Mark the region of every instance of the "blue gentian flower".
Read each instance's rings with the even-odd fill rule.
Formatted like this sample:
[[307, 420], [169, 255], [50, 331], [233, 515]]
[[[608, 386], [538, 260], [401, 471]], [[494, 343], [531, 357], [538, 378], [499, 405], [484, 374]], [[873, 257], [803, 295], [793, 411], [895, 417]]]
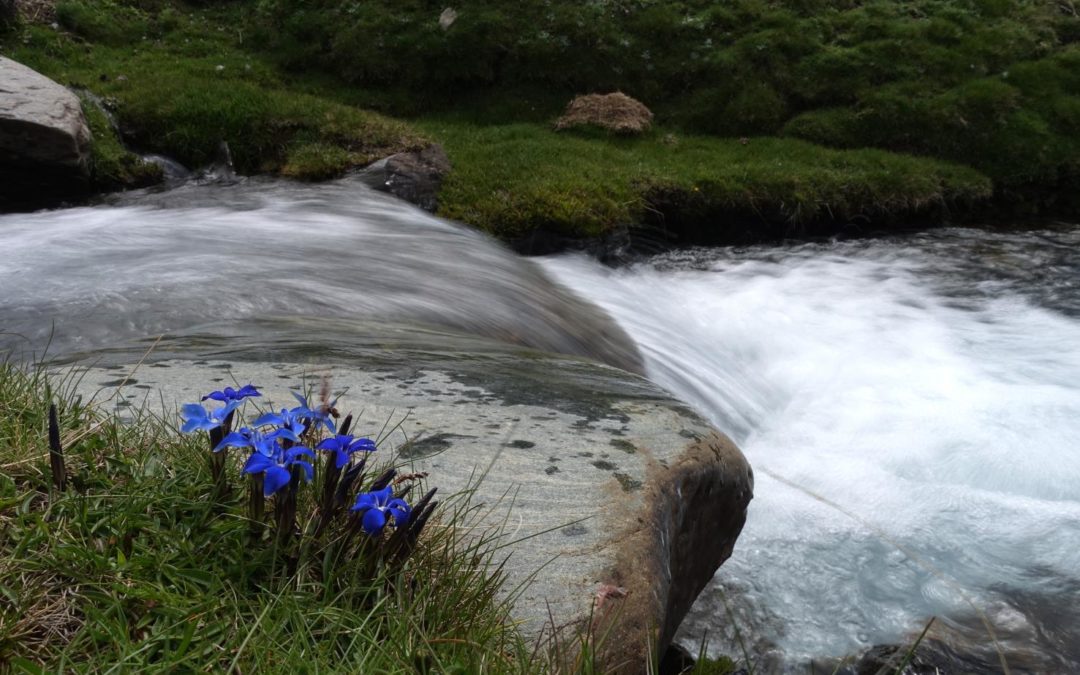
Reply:
[[184, 434], [199, 430], [210, 430], [221, 426], [229, 414], [240, 405], [240, 401], [231, 401], [221, 408], [210, 411], [206, 410], [201, 404], [195, 403], [183, 405], [180, 413], [184, 421], [181, 430]]
[[262, 395], [254, 386], [249, 384], [242, 387], [237, 391], [231, 387], [226, 387], [220, 391], [216, 391], [202, 397], [203, 401], [211, 399], [223, 402], [235, 401], [239, 401], [247, 397], [257, 397]]
[[310, 406], [306, 397], [296, 392], [291, 392], [300, 404], [300, 406], [293, 408], [290, 412], [308, 420], [314, 427], [323, 424], [330, 433], [336, 433], [336, 426], [331, 415], [330, 410], [336, 406], [337, 398], [327, 406], [320, 406], [313, 408]]
[[313, 453], [308, 448], [301, 446], [295, 446], [286, 450], [278, 449], [272, 456], [268, 456], [259, 451], [254, 452], [244, 466], [243, 472], [249, 474], [264, 473], [264, 497], [268, 497], [275, 493], [290, 482], [291, 475], [291, 467], [295, 465], [302, 468], [305, 480], [309, 482], [313, 479], [313, 468], [310, 462], [300, 458], [305, 456], [314, 459]]
[[272, 425], [280, 428], [271, 433], [299, 443], [299, 436], [305, 431], [304, 416], [298, 409], [290, 410], [282, 409], [280, 414], [271, 412], [263, 414], [252, 423], [256, 426]]
[[335, 466], [339, 469], [347, 464], [352, 453], [359, 451], [371, 452], [377, 449], [373, 440], [366, 438], [355, 439], [352, 435], [339, 435], [324, 440], [317, 445], [315, 449], [336, 452]]
[[392, 497], [392, 486], [388, 486], [380, 490], [359, 494], [355, 504], [350, 508], [362, 516], [362, 527], [370, 536], [376, 536], [383, 530], [389, 517], [393, 517], [394, 525], [398, 527], [408, 523], [411, 513], [411, 507], [402, 499]]
[[274, 456], [280, 449], [277, 442], [278, 436], [271, 434], [265, 434], [255, 429], [245, 427], [235, 431], [231, 432], [224, 437], [212, 451], [217, 452], [227, 447], [240, 448], [248, 448], [267, 456]]

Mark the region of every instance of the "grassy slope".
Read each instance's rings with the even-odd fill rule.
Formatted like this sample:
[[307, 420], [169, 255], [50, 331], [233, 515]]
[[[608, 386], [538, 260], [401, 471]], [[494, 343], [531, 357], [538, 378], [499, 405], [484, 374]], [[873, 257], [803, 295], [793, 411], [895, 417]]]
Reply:
[[[117, 118], [125, 135], [140, 149], [170, 155], [189, 165], [200, 166], [213, 160], [220, 140], [228, 141], [237, 169], [245, 173], [266, 172], [301, 178], [325, 178], [399, 150], [423, 147], [425, 139], [404, 123], [317, 95], [297, 93], [277, 70], [243, 49], [243, 25], [243, 6], [214, 10], [167, 5], [151, 12], [109, 2], [61, 2], [58, 7], [58, 19], [70, 32], [35, 24], [6, 39], [1, 52], [69, 86], [88, 90], [101, 97]], [[95, 144], [95, 159], [103, 164], [99, 183], [130, 182], [116, 162], [123, 160], [108, 146], [116, 143], [107, 138]]]
[[61, 394], [61, 416], [71, 487], [63, 494], [50, 488], [46, 439], [46, 410], [53, 393], [43, 377], [0, 364], [0, 626], [0, 669], [33, 672], [72, 670], [139, 672], [436, 672], [440, 673], [521, 672], [542, 670], [543, 661], [531, 662], [524, 644], [506, 619], [508, 606], [492, 599], [498, 580], [476, 563], [487, 559], [481, 549], [461, 545], [448, 522], [462, 522], [463, 513], [444, 514], [441, 524], [428, 528], [421, 547], [400, 575], [368, 577], [353, 564], [336, 567], [329, 576], [316, 573], [323, 560], [302, 561], [294, 574], [287, 573], [271, 539], [252, 540], [241, 494], [221, 505], [212, 504], [205, 438], [179, 437], [172, 424], [148, 416], [124, 426]]
[[[593, 133], [555, 135], [547, 127], [563, 96], [543, 83], [527, 53], [514, 66], [539, 94], [534, 109], [499, 103], [514, 96], [494, 83], [487, 93], [457, 107], [460, 114], [426, 113], [410, 126], [361, 109], [358, 104], [416, 112], [417, 93], [346, 71], [359, 85], [345, 88], [332, 77], [284, 74], [267, 60], [266, 29], [250, 2], [199, 9], [165, 1], [64, 0], [57, 6], [61, 32], [37, 24], [5, 39], [3, 52], [65, 83], [93, 91], [104, 99], [133, 143], [198, 166], [212, 160], [219, 140], [228, 140], [240, 172], [268, 172], [303, 178], [325, 178], [394, 151], [422, 146], [427, 136], [445, 143], [456, 168], [442, 195], [442, 213], [511, 240], [538, 227], [571, 236], [597, 236], [618, 225], [657, 221], [698, 238], [728, 236], [710, 223], [735, 219], [758, 222], [762, 235], [796, 232], [819, 221], [931, 219], [991, 196], [1030, 200], [1033, 185], [1040, 201], [1067, 212], [1080, 116], [1076, 50], [1068, 46], [1070, 20], [1057, 9], [1022, 7], [1011, 0], [944, 6], [931, 0], [915, 0], [904, 10], [879, 2], [762, 3], [744, 0], [723, 10], [701, 1], [630, 11], [631, 20], [605, 27], [639, 41], [645, 28], [662, 28], [674, 52], [705, 40], [716, 46], [687, 61], [657, 50], [638, 87], [658, 98], [661, 130], [633, 142]], [[114, 142], [102, 113], [93, 110], [95, 178], [101, 187], [147, 183], [154, 175]], [[460, 41], [440, 45], [427, 36], [386, 66], [392, 71], [427, 49], [482, 50], [491, 46]], [[682, 93], [668, 94], [647, 75], [683, 69], [700, 78]], [[350, 43], [334, 43], [326, 65], [352, 54]], [[977, 167], [979, 173], [938, 160], [906, 154], [934, 154]], [[452, 81], [469, 79], [447, 64], [435, 70]], [[560, 23], [571, 45], [581, 25]], [[451, 99], [452, 92], [432, 90], [421, 97]], [[367, 31], [386, 17], [372, 8]], [[711, 74], [718, 63], [729, 78], [720, 83]], [[725, 133], [756, 134], [745, 145]], [[797, 137], [848, 150], [838, 151], [798, 141]], [[596, 63], [580, 77], [603, 69]], [[866, 150], [870, 145], [901, 153]]]
[[[620, 88], [653, 108], [662, 129], [680, 134], [734, 137], [782, 136], [842, 149], [874, 148], [971, 166], [994, 182], [994, 206], [1025, 214], [1080, 214], [1080, 11], [1074, 2], [1031, 2], [1027, 0], [602, 0], [591, 2], [501, 3], [497, 0], [461, 0], [456, 21], [445, 31], [437, 25], [433, 5], [391, 0], [262, 0], [258, 16], [280, 59], [294, 67], [333, 73], [394, 110], [408, 115], [435, 108], [466, 110], [467, 118], [501, 126], [552, 118], [573, 94]], [[426, 128], [440, 130], [463, 172], [503, 183], [504, 193], [523, 187], [528, 194], [473, 192], [456, 181], [445, 197], [446, 212], [497, 230], [517, 231], [543, 221], [570, 232], [605, 226], [639, 196], [620, 189], [606, 200], [575, 181], [551, 180], [578, 167], [591, 179], [590, 163], [577, 161], [576, 140], [529, 145], [536, 158], [524, 175], [492, 148], [467, 146], [470, 137], [483, 144], [507, 137], [506, 129], [476, 130], [434, 120]], [[802, 194], [792, 209], [790, 189], [766, 178], [749, 188], [764, 198], [735, 200], [736, 211], [758, 212], [773, 222], [820, 213], [896, 214], [897, 203], [921, 204], [930, 193], [917, 180], [921, 171], [938, 178], [947, 199], [958, 169], [897, 159], [891, 163], [897, 188], [884, 190], [860, 168], [834, 184], [806, 173], [790, 177]], [[615, 152], [596, 143], [590, 152], [648, 166], [645, 172], [688, 175], [669, 168], [682, 160], [648, 152]], [[508, 106], [502, 115], [483, 109], [486, 101], [524, 89], [543, 92], [535, 98], [540, 114]], [[749, 160], [736, 167], [716, 166], [707, 178], [722, 185], [741, 172], [757, 181], [763, 163]], [[676, 214], [684, 220], [719, 214], [738, 190], [724, 189], [716, 202]], [[759, 158], [774, 165], [785, 161], [790, 146], [759, 144]], [[730, 159], [729, 142], [716, 141], [717, 156]], [[570, 166], [551, 166], [566, 151], [576, 159]], [[608, 166], [598, 170], [624, 176], [635, 168]], [[837, 156], [821, 150], [819, 162], [833, 167]], [[696, 185], [683, 179], [679, 190], [689, 196]]]

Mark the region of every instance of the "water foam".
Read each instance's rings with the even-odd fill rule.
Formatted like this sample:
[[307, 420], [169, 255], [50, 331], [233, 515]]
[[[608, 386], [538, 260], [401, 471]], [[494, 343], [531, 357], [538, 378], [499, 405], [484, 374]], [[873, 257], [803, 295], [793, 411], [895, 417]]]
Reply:
[[[683, 637], [691, 643], [709, 629], [727, 653], [738, 653], [726, 615], [734, 610], [744, 634], [759, 655], [770, 653], [791, 665], [813, 657], [846, 655], [876, 643], [902, 641], [932, 616], [961, 617], [983, 611], [1041, 626], [1040, 612], [1068, 614], [1065, 630], [1080, 631], [1080, 609], [1065, 597], [1056, 601], [1064, 607], [1020, 608], [1013, 596], [1077, 580], [1080, 558], [1080, 319], [1039, 305], [1020, 289], [998, 281], [990, 293], [986, 274], [973, 273], [962, 242], [945, 236], [914, 241], [701, 251], [670, 255], [624, 270], [608, 270], [582, 258], [550, 258], [544, 265], [554, 276], [610, 311], [641, 344], [651, 377], [704, 412], [738, 441], [758, 473], [756, 497], [735, 553], [690, 615]], [[1046, 644], [1023, 644], [1016, 649], [1054, 649]], [[1002, 642], [1011, 639], [1007, 620], [1002, 619]]]

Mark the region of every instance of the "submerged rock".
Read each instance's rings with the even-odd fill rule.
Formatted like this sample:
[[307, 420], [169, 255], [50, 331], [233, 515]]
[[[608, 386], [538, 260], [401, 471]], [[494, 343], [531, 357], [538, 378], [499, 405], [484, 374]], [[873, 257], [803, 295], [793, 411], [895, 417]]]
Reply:
[[52, 80], [21, 64], [0, 55], [0, 210], [25, 209], [57, 204], [64, 200], [86, 196], [89, 187], [89, 156], [91, 135], [78, 98], [71, 92]]
[[[285, 388], [329, 374], [334, 392], [346, 391], [338, 406], [343, 412], [364, 410], [353, 430], [376, 438], [385, 422], [401, 425], [378, 449], [382, 460], [397, 459], [407, 471], [429, 472], [428, 487], [438, 487], [442, 497], [472, 489], [476, 516], [464, 526], [485, 537], [498, 531], [499, 561], [507, 554], [505, 592], [515, 594], [513, 614], [527, 635], [549, 646], [556, 637], [565, 650], [582, 632], [608, 636], [600, 645], [606, 672], [640, 672], [649, 650], [664, 649], [695, 597], [730, 553], [742, 527], [753, 488], [753, 473], [738, 448], [670, 395], [642, 378], [600, 364], [556, 356], [529, 355], [495, 344], [467, 354], [456, 348], [382, 352], [379, 362], [341, 364], [333, 354], [321, 354], [319, 367], [297, 362], [194, 362], [190, 356], [143, 364], [124, 392], [130, 403], [190, 402], [216, 386], [215, 381], [255, 383], [278, 405], [292, 401]], [[109, 368], [92, 368], [81, 379], [83, 392], [117, 382], [118, 363]]]

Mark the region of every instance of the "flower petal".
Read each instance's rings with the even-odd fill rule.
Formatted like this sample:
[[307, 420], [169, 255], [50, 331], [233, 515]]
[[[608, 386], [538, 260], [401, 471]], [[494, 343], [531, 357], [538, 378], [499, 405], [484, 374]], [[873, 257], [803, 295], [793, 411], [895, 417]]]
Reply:
[[355, 503], [350, 510], [355, 511], [361, 511], [370, 509], [376, 506], [375, 499], [371, 493], [363, 493], [358, 495]]
[[360, 438], [350, 444], [349, 449], [350, 452], [362, 451], [369, 452], [374, 452], [377, 448], [375, 442], [368, 438]]
[[279, 414], [272, 412], [268, 412], [258, 417], [252, 422], [253, 426], [259, 426], [272, 425], [279, 426], [285, 424], [285, 419]]
[[252, 441], [249, 435], [245, 433], [246, 429], [241, 429], [243, 430], [231, 432], [224, 437], [212, 451], [217, 452], [227, 447], [233, 447], [237, 448], [248, 447], [252, 447]]
[[401, 506], [392, 504], [387, 508], [393, 517], [395, 526], [400, 527], [408, 523], [411, 515], [411, 509], [403, 503]]
[[297, 460], [292, 463], [293, 465], [301, 467], [304, 473], [304, 477], [307, 482], [311, 482], [313, 479], [313, 473], [314, 475], [313, 466], [309, 462], [301, 460]]
[[247, 461], [243, 469], [243, 473], [258, 473], [266, 471], [277, 465], [271, 459], [258, 452], [254, 452]]
[[362, 521], [363, 529], [370, 535], [374, 536], [380, 533], [386, 524], [386, 516], [381, 509], [374, 508], [367, 511], [364, 515]]
[[266, 470], [264, 480], [264, 496], [268, 497], [276, 492], [289, 483], [291, 476], [289, 471], [281, 467], [274, 465]]
[[311, 459], [314, 459], [314, 455], [310, 449], [304, 446], [295, 446], [285, 451], [284, 456], [287, 464], [298, 460], [300, 457], [305, 456]]
[[340, 469], [347, 465], [349, 462], [350, 457], [348, 452], [340, 448], [336, 449], [335, 468]]

